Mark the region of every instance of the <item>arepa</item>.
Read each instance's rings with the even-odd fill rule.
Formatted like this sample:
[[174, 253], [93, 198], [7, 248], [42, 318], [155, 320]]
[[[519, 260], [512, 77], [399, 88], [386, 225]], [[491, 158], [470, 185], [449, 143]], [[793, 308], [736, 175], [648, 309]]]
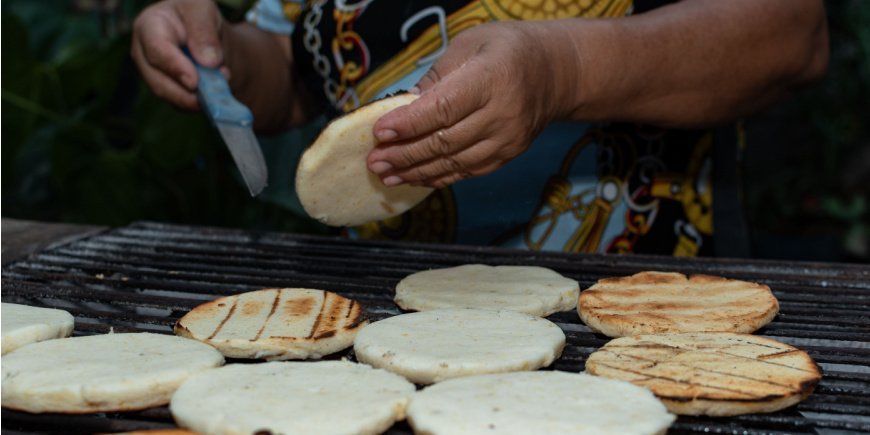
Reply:
[[373, 134], [373, 126], [378, 119], [389, 111], [412, 102], [419, 97], [409, 93], [404, 93], [374, 101], [331, 121], [303, 154], [298, 165], [295, 182], [297, 195], [305, 211], [312, 217], [325, 224], [335, 226], [351, 226], [384, 219], [401, 214], [421, 201], [432, 192], [433, 188], [404, 185], [388, 187], [383, 184], [379, 177], [369, 171], [366, 163], [368, 154], [378, 145]]
[[358, 330], [366, 324], [363, 309], [359, 303], [331, 292], [313, 289], [286, 288], [282, 289], [265, 289], [219, 298], [196, 307], [176, 322], [175, 333], [181, 336], [196, 339], [215, 347], [227, 357], [274, 360], [319, 358], [351, 346]]
[[118, 333], [57, 339], [32, 344], [5, 355], [2, 360], [2, 407], [34, 413], [74, 413], [107, 412], [137, 410], [168, 403], [173, 392], [192, 374], [222, 365], [225, 360], [217, 350], [200, 342], [170, 335], [146, 333]]
[[380, 434], [391, 426], [395, 421], [404, 419], [406, 406], [416, 387], [398, 375], [364, 365], [341, 361], [321, 361], [317, 362], [273, 362], [257, 364], [233, 364], [195, 376], [181, 386], [172, 398], [170, 410], [178, 425], [203, 433], [216, 435], [266, 433], [275, 434]]
[[409, 275], [397, 284], [394, 301], [402, 308], [408, 310], [425, 311], [444, 308], [465, 308], [506, 309], [543, 317], [557, 312], [575, 309], [580, 290], [577, 281], [565, 277], [550, 269], [534, 266], [516, 266], [512, 265], [494, 266], [479, 264], [468, 264], [460, 266], [422, 271]]
[[354, 341], [354, 352], [360, 362], [397, 373], [416, 384], [429, 384], [452, 378], [480, 374], [532, 370], [547, 366], [560, 356], [565, 344], [565, 334], [556, 324], [544, 318], [507, 310], [459, 309], [455, 308], [403, 314], [375, 322], [362, 329]]
[[706, 275], [687, 276], [679, 273], [653, 272], [642, 272], [631, 276], [603, 279], [581, 293], [577, 309], [580, 317], [587, 326], [610, 337], [618, 337], [642, 334], [711, 331], [746, 333], [753, 332], [770, 322], [777, 314], [779, 306], [775, 297], [766, 285]]
[[767, 338], [746, 334], [724, 333], [681, 333], [643, 335], [614, 339], [590, 356], [586, 362], [586, 371], [591, 374], [628, 381], [651, 390], [674, 414], [689, 415], [730, 416], [751, 413], [773, 412], [793, 405], [810, 395], [822, 377], [819, 369], [809, 355], [799, 349]]
[[71, 335], [74, 325], [74, 317], [68, 312], [63, 310], [8, 303], [2, 303], [2, 312], [0, 329], [2, 329], [2, 351], [3, 355], [25, 345], [51, 339], [67, 337]]

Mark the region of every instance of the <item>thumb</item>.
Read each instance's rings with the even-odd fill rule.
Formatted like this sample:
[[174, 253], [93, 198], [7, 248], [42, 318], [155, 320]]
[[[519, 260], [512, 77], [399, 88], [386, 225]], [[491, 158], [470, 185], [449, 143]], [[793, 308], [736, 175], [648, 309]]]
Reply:
[[211, 1], [205, 2], [184, 2], [178, 6], [178, 13], [182, 20], [187, 33], [187, 43], [188, 49], [196, 62], [203, 66], [211, 68], [219, 67], [223, 62], [223, 52], [220, 40], [220, 31], [223, 20], [220, 13]]

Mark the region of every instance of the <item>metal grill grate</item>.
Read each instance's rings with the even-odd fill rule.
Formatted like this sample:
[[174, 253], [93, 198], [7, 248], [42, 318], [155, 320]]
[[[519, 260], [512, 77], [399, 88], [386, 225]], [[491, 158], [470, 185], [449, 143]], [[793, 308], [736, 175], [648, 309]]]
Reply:
[[[171, 225], [145, 222], [118, 229], [43, 252], [5, 267], [2, 273], [2, 301], [67, 309], [76, 317], [76, 334], [139, 331], [170, 333], [175, 320], [199, 303], [220, 296], [268, 287], [299, 287], [331, 290], [363, 303], [372, 321], [401, 313], [391, 300], [394, 286], [403, 277], [420, 270], [470, 263], [532, 265], [548, 267], [579, 281], [583, 289], [605, 276], [627, 275], [646, 269], [712, 274], [769, 284], [780, 302], [780, 315], [759, 334], [805, 349], [822, 368], [824, 376], [815, 393], [799, 405], [776, 413], [723, 418], [680, 417], [669, 433], [795, 434], [800, 433], [845, 434], [870, 432], [870, 266], [717, 259], [682, 259], [669, 257], [578, 255], [507, 250], [495, 248], [345, 240], [346, 239]], [[33, 415], [3, 409], [2, 433], [102, 433], [174, 426], [166, 406], [139, 412], [74, 416], [60, 415]], [[586, 357], [608, 341], [607, 337], [591, 333], [574, 311], [550, 316], [567, 333], [567, 347], [552, 368], [575, 372], [583, 370]], [[394, 434], [411, 433], [403, 422], [389, 431]]]

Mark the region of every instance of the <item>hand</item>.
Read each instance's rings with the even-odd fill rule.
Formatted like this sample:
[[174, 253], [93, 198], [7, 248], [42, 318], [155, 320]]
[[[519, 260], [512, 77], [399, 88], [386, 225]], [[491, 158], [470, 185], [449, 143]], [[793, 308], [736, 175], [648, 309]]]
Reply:
[[527, 149], [533, 139], [557, 114], [552, 69], [558, 68], [541, 48], [554, 41], [544, 41], [535, 23], [494, 23], [478, 26], [462, 33], [452, 40], [447, 52], [438, 60], [418, 84], [420, 98], [408, 105], [396, 109], [377, 120], [373, 132], [381, 144], [367, 156], [368, 167], [388, 186], [404, 183], [441, 188], [465, 178], [487, 174], [497, 169]]
[[[195, 110], [199, 108], [195, 91], [199, 79], [193, 63], [181, 50], [181, 46], [187, 46], [191, 54], [199, 64], [208, 67], [220, 67], [223, 62], [223, 48], [221, 44], [221, 33], [224, 26], [222, 16], [212, 0], [167, 0], [153, 4], [144, 10], [134, 21], [131, 54], [146, 82], [156, 95], [184, 109]], [[228, 75], [229, 71], [224, 67], [223, 74]]]

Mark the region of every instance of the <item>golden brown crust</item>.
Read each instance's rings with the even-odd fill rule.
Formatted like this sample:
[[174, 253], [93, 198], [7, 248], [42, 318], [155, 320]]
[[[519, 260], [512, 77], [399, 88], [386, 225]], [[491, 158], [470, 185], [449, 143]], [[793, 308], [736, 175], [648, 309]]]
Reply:
[[777, 314], [779, 306], [775, 297], [766, 285], [706, 275], [686, 275], [669, 272], [642, 272], [628, 277], [605, 278], [581, 293], [578, 304], [578, 314], [589, 327], [611, 337], [658, 333], [719, 331], [726, 332], [751, 333], [770, 322]]
[[227, 356], [241, 358], [296, 359], [322, 356], [342, 349], [350, 345], [359, 329], [367, 323], [362, 306], [357, 302], [328, 291], [307, 289], [265, 289], [251, 292], [219, 298], [196, 307], [176, 322], [174, 330], [177, 335], [199, 340], [214, 346]]
[[629, 381], [649, 389], [662, 400], [671, 412], [683, 415], [729, 416], [748, 413], [773, 412], [799, 402], [811, 394], [821, 377], [820, 369], [805, 352], [774, 340], [747, 334], [721, 333], [682, 333], [645, 335], [619, 338], [611, 341], [590, 356], [585, 364], [587, 372], [601, 376]]

